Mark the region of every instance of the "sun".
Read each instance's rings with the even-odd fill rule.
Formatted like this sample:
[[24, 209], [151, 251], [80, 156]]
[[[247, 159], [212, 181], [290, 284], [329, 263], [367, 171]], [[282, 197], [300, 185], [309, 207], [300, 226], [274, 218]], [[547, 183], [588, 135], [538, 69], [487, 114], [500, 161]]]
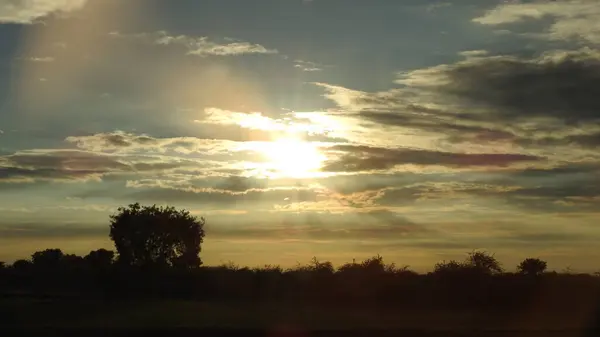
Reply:
[[294, 138], [282, 138], [274, 141], [265, 143], [265, 146], [261, 149], [263, 153], [269, 160], [269, 168], [273, 170], [276, 175], [298, 178], [313, 176], [317, 174], [326, 157], [319, 151], [318, 144]]

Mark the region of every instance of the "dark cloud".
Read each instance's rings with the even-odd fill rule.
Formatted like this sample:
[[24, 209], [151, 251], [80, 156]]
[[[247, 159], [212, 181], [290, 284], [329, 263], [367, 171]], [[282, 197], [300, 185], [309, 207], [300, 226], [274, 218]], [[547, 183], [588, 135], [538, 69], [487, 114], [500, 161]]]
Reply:
[[485, 108], [488, 113], [482, 115], [473, 112], [472, 117], [478, 119], [522, 120], [532, 118], [552, 118], [569, 123], [600, 120], [600, 102], [596, 99], [600, 94], [600, 88], [596, 85], [600, 80], [600, 53], [587, 49], [578, 51], [549, 53], [532, 60], [527, 60], [511, 57], [490, 57], [472, 58], [454, 65], [442, 66], [412, 73], [405, 79], [400, 81], [408, 84], [412, 83], [417, 88], [427, 88], [439, 94], [454, 98], [462, 105], [476, 109]]
[[36, 169], [61, 168], [68, 170], [89, 169], [94, 168], [98, 170], [125, 170], [128, 166], [115, 159], [114, 157], [82, 151], [57, 150], [53, 151], [19, 152], [15, 154], [3, 157], [3, 158], [13, 165], [25, 168]]
[[595, 183], [589, 183], [597, 180], [598, 165], [593, 163], [581, 163], [545, 168], [533, 168], [518, 170], [506, 170], [477, 174], [465, 173], [465, 174], [442, 177], [429, 181], [418, 181], [407, 185], [397, 184], [382, 188], [378, 193], [372, 193], [372, 204], [384, 206], [397, 206], [409, 204], [413, 204], [418, 201], [428, 201], [458, 203], [462, 200], [490, 201], [500, 206], [506, 205], [513, 206], [532, 211], [569, 212], [594, 211], [597, 203], [600, 199], [600, 187]]
[[394, 148], [382, 148], [366, 146], [337, 145], [328, 149], [332, 152], [342, 152], [338, 158], [327, 162], [321, 170], [337, 172], [344, 171], [351, 172], [358, 171], [390, 169], [397, 165], [410, 164], [428, 166], [444, 166], [457, 168], [470, 167], [505, 167], [515, 163], [524, 162], [538, 162], [545, 159], [537, 156], [518, 154], [477, 154], [455, 153], [425, 150]]
[[386, 126], [394, 126], [418, 130], [417, 132], [423, 131], [433, 134], [444, 135], [447, 141], [454, 143], [467, 142], [485, 143], [501, 141], [512, 141], [518, 137], [510, 131], [474, 123], [467, 124], [455, 115], [453, 116], [443, 111], [434, 111], [429, 108], [427, 114], [406, 114], [406, 111], [420, 111], [425, 109], [414, 105], [408, 106], [404, 112], [382, 111], [364, 111], [359, 114], [364, 119]]
[[[393, 126], [417, 130], [415, 134], [422, 132], [442, 136], [449, 142], [456, 143], [466, 142], [470, 143], [511, 142], [525, 147], [533, 145], [541, 146], [570, 145], [592, 148], [600, 143], [600, 136], [594, 127], [600, 124], [600, 102], [596, 99], [600, 94], [600, 88], [596, 85], [600, 80], [600, 52], [587, 48], [575, 51], [552, 51], [529, 58], [512, 56], [488, 56], [484, 54], [451, 64], [446, 64], [402, 73], [397, 81], [402, 87], [382, 92], [363, 92], [320, 83], [316, 84], [327, 89], [326, 97], [332, 100], [346, 113], [377, 124], [371, 128]], [[567, 129], [576, 127], [582, 130]]]
[[592, 176], [600, 172], [600, 163], [596, 162], [581, 162], [577, 163], [567, 163], [545, 168], [529, 168], [507, 172], [506, 178], [522, 179], [545, 178], [551, 178], [555, 180], [555, 182], [565, 181], [570, 176], [582, 176], [583, 179], [589, 179], [591, 174]]
[[163, 159], [148, 157], [122, 157], [114, 155], [74, 150], [42, 150], [34, 151], [18, 152], [14, 154], [0, 157], [0, 181], [31, 180], [74, 180], [97, 179], [105, 175], [118, 173], [161, 172], [173, 169], [201, 165], [196, 162], [185, 160], [174, 160], [166, 163]]
[[596, 132], [596, 133], [569, 135], [561, 137], [544, 137], [535, 139], [529, 138], [519, 138], [515, 142], [523, 146], [528, 146], [532, 145], [541, 146], [562, 146], [575, 145], [579, 147], [588, 148], [593, 149], [600, 146], [600, 132]]

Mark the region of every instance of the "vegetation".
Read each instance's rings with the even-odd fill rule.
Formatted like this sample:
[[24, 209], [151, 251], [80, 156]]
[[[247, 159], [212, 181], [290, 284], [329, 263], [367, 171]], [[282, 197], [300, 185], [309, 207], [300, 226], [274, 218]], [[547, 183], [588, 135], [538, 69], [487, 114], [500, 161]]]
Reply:
[[524, 275], [536, 276], [540, 276], [546, 271], [547, 267], [547, 262], [537, 258], [527, 258], [520, 263], [517, 268], [519, 272]]
[[185, 210], [177, 210], [173, 207], [142, 206], [137, 203], [128, 206], [119, 208], [117, 214], [111, 215], [110, 236], [117, 250], [119, 263], [129, 266], [148, 267], [160, 267], [197, 268], [202, 264], [199, 257], [200, 247], [204, 237], [204, 218], [198, 219]]
[[399, 267], [385, 262], [383, 257], [378, 255], [359, 262], [355, 261], [336, 267], [330, 262], [314, 258], [307, 264], [287, 269], [270, 265], [259, 268], [240, 267], [231, 263], [220, 266], [201, 266], [199, 255], [204, 236], [204, 221], [171, 207], [144, 206], [133, 204], [111, 216], [110, 235], [115, 244], [116, 252], [103, 249], [93, 250], [83, 257], [64, 253], [59, 249], [47, 249], [33, 253], [30, 259], [18, 260], [11, 264], [0, 264], [0, 294], [7, 298], [33, 298], [127, 300], [135, 299], [188, 300], [206, 303], [236, 303], [233, 307], [261, 305], [286, 304], [280, 307], [302, 308], [306, 305], [316, 305], [321, 308], [334, 306], [336, 311], [351, 308], [420, 311], [434, 311], [439, 309], [516, 312], [538, 308], [574, 313], [584, 309], [587, 315], [598, 306], [596, 302], [600, 295], [600, 275], [548, 272], [546, 262], [538, 258], [525, 258], [516, 268], [517, 272], [507, 272], [494, 255], [484, 251], [469, 252], [463, 261], [443, 261], [435, 265], [431, 273], [420, 274], [410, 270], [408, 266]]

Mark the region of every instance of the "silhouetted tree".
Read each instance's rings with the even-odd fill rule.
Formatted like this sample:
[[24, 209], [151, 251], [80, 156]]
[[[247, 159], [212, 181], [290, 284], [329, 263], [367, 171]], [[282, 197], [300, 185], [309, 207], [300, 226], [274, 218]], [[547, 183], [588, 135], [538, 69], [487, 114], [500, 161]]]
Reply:
[[14, 270], [19, 271], [24, 271], [28, 270], [31, 266], [32, 265], [31, 261], [22, 259], [18, 260], [16, 260], [11, 266]]
[[378, 254], [378, 255], [375, 256], [367, 259], [362, 262], [361, 266], [364, 271], [368, 274], [370, 275], [379, 274], [383, 273], [386, 269], [386, 266], [383, 260], [383, 257]]
[[115, 255], [116, 254], [112, 251], [104, 249], [97, 249], [99, 250], [94, 250], [89, 253], [83, 258], [91, 268], [97, 269], [106, 270], [112, 265]]
[[184, 268], [194, 268], [202, 265], [199, 255], [204, 236], [204, 218], [199, 219], [184, 210], [178, 210], [173, 207], [142, 206], [138, 203], [130, 204], [127, 208], [121, 207], [116, 214], [111, 215], [110, 238], [114, 241], [120, 263], [135, 266], [172, 266]]
[[46, 249], [46, 250], [35, 252], [32, 256], [31, 260], [34, 267], [41, 269], [48, 270], [58, 268], [61, 264], [64, 257], [64, 253], [59, 249]]
[[319, 274], [333, 274], [335, 270], [332, 263], [328, 261], [323, 262], [319, 261], [315, 256], [311, 261], [310, 268], [315, 272]]
[[0, 269], [5, 269], [6, 267], [6, 263], [2, 261], [0, 261]]
[[487, 274], [498, 274], [503, 272], [500, 262], [496, 259], [494, 255], [483, 251], [473, 251], [467, 256], [466, 264], [480, 272]]
[[451, 261], [443, 261], [435, 264], [434, 269], [434, 274], [444, 274], [457, 273], [463, 271], [465, 268], [465, 264], [459, 262], [454, 260], [449, 260]]
[[518, 265], [517, 269], [520, 274], [534, 276], [541, 275], [546, 271], [547, 267], [547, 262], [537, 258], [527, 258]]
[[61, 260], [60, 266], [64, 268], [72, 271], [76, 270], [80, 270], [84, 268], [85, 268], [85, 261], [83, 257], [77, 255], [71, 254], [66, 254]]

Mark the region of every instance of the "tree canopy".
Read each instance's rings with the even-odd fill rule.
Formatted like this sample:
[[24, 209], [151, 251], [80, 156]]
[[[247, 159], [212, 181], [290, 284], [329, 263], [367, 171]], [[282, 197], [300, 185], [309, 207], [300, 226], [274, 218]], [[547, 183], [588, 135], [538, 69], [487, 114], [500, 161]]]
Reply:
[[517, 267], [518, 272], [525, 275], [537, 276], [542, 274], [546, 271], [547, 267], [547, 262], [537, 258], [527, 258], [520, 263]]
[[204, 229], [205, 219], [192, 216], [187, 210], [178, 210], [174, 207], [142, 206], [137, 202], [126, 207], [120, 207], [115, 215], [111, 215], [110, 236], [114, 243], [118, 254], [118, 262], [125, 265], [144, 267], [156, 267], [167, 266], [185, 268], [195, 268], [201, 265], [199, 254], [205, 233]]

